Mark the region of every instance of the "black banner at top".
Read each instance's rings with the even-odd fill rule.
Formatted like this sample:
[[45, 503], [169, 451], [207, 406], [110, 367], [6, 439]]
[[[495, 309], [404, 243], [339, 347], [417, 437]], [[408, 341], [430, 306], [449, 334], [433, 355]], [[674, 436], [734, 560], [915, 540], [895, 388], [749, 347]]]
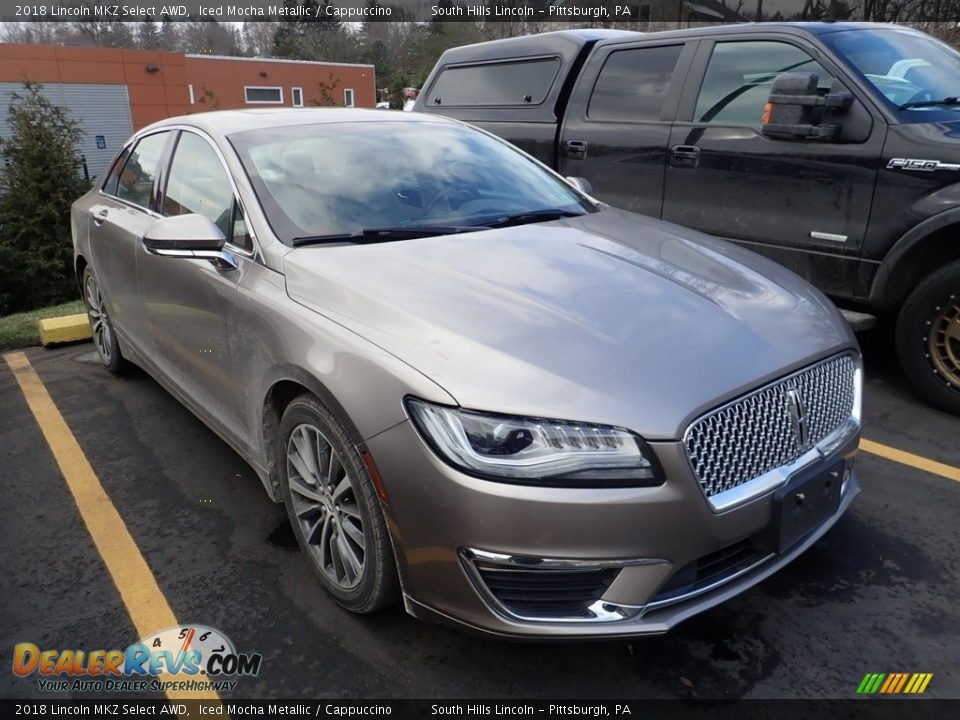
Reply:
[[[604, 26], [645, 23], [704, 23], [830, 19], [914, 22], [959, 22], [960, 18], [960, 0], [903, 0], [894, 4], [868, 0], [144, 0], [114, 3], [109, 0], [39, 0], [35, 2], [12, 2], [5, 0], [0, 8], [0, 22], [137, 22], [145, 20], [243, 22], [271, 21], [290, 22], [426, 22], [437, 21], [559, 23]], [[895, 17], [888, 14], [895, 4]]]

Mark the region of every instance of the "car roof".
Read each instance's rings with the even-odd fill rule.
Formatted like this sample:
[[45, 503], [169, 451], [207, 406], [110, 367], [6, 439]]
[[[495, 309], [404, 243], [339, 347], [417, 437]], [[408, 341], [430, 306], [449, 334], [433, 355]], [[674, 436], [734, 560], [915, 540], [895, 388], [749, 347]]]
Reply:
[[271, 109], [246, 109], [203, 112], [173, 117], [156, 122], [140, 131], [146, 132], [173, 126], [193, 126], [213, 136], [225, 136], [254, 129], [271, 128], [316, 124], [371, 122], [435, 123], [458, 124], [458, 122], [441, 116], [395, 111], [351, 108], [275, 108]]

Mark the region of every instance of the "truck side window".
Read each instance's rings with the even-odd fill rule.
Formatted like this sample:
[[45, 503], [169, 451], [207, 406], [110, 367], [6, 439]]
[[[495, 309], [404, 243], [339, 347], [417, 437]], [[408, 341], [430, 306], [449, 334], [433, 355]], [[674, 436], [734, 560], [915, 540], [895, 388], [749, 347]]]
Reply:
[[560, 69], [560, 58], [533, 59], [447, 68], [442, 71], [430, 88], [426, 104], [430, 106], [513, 106], [536, 105], [544, 101], [552, 86]]
[[819, 86], [824, 92], [829, 89], [834, 80], [833, 76], [807, 53], [794, 45], [773, 41], [737, 41], [719, 43], [715, 45], [698, 97], [694, 120], [698, 122], [716, 122], [759, 125], [775, 76], [788, 72], [809, 72], [819, 74]]
[[622, 122], [651, 121], [659, 120], [672, 75], [682, 50], [682, 45], [638, 48], [613, 52], [606, 60], [596, 82], [589, 102], [588, 117], [593, 120]]

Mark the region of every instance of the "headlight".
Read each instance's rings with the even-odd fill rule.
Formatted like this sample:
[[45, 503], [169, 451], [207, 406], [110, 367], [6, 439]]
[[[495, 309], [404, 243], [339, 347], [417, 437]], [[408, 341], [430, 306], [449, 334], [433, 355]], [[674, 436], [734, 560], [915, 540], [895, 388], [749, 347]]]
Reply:
[[652, 450], [639, 436], [621, 428], [563, 421], [503, 416], [467, 411], [408, 398], [406, 404], [409, 413], [420, 433], [442, 459], [466, 473], [488, 479], [514, 483], [572, 487], [625, 487], [659, 485], [663, 480], [662, 471]]

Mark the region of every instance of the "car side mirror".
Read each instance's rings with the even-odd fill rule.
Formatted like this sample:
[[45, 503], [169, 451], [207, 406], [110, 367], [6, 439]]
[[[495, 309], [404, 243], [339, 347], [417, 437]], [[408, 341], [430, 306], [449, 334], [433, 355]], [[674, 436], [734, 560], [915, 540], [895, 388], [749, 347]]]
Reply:
[[592, 184], [585, 178], [573, 176], [568, 176], [566, 179], [570, 185], [585, 195], [590, 195], [593, 191]]
[[853, 103], [853, 96], [839, 82], [835, 82], [829, 93], [822, 97], [818, 92], [819, 79], [817, 73], [782, 73], [775, 78], [762, 118], [762, 134], [772, 139], [789, 140], [838, 140], [843, 129], [838, 119], [847, 112]]
[[196, 214], [189, 214], [161, 218], [155, 221], [148, 229], [143, 238], [145, 248], [155, 254], [173, 257], [204, 257], [196, 253], [219, 253], [223, 249], [226, 239], [219, 227], [206, 217]]

